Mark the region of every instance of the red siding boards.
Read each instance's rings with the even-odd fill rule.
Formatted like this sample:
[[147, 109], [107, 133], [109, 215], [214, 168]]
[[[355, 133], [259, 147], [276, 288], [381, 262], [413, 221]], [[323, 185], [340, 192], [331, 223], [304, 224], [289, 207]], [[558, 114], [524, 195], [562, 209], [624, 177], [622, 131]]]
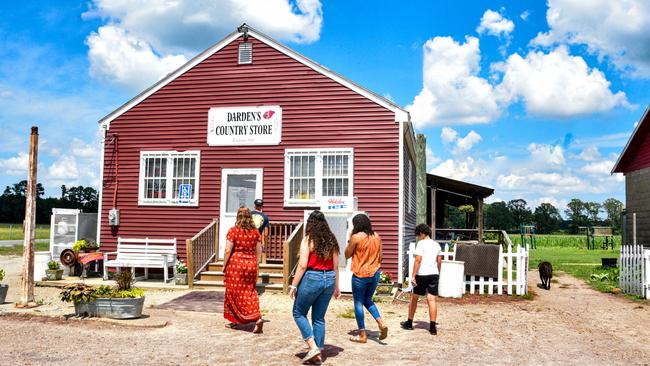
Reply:
[[[115, 134], [119, 140], [119, 190], [116, 201], [121, 215], [118, 230], [111, 230], [107, 222], [108, 211], [113, 207], [114, 172], [113, 145], [107, 142], [105, 150], [104, 187], [102, 194], [101, 243], [104, 250], [115, 250], [117, 237], [133, 237], [178, 238], [180, 257], [186, 258], [184, 241], [194, 235], [220, 214], [221, 172], [222, 168], [264, 168], [263, 191], [265, 210], [273, 221], [302, 221], [303, 209], [283, 207], [284, 191], [284, 153], [287, 148], [354, 147], [354, 194], [359, 200], [359, 209], [370, 212], [375, 228], [383, 237], [385, 268], [397, 272], [398, 264], [399, 127], [393, 112], [250, 36], [253, 47], [253, 64], [237, 65], [239, 38], [192, 68], [110, 122], [107, 141]], [[201, 150], [199, 207], [138, 206], [138, 195], [140, 152], [149, 150]], [[215, 147], [206, 145], [208, 110], [212, 107], [252, 106], [257, 105], [280, 105], [283, 111], [282, 140], [279, 146]]]

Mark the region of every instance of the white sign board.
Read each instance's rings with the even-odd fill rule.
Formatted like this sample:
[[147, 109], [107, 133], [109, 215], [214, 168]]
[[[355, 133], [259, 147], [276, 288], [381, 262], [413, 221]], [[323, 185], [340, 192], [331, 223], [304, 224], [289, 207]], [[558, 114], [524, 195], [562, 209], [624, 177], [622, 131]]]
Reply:
[[352, 197], [322, 197], [320, 204], [320, 208], [322, 212], [352, 212], [354, 209], [353, 201]]
[[235, 107], [218, 107], [210, 108], [208, 116], [208, 130], [207, 143], [211, 146], [231, 146], [254, 145], [277, 145], [281, 142], [282, 110], [280, 106], [275, 105], [273, 106]]

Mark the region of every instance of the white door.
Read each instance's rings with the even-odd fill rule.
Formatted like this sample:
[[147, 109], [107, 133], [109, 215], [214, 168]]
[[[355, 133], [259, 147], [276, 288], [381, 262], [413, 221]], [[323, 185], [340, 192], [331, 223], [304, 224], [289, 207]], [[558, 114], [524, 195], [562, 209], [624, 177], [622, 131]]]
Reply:
[[223, 259], [223, 255], [226, 243], [226, 235], [229, 229], [235, 225], [237, 211], [242, 205], [251, 209], [255, 208], [253, 203], [256, 198], [262, 199], [262, 183], [263, 169], [222, 169], [221, 192], [221, 202], [219, 230], [219, 257]]

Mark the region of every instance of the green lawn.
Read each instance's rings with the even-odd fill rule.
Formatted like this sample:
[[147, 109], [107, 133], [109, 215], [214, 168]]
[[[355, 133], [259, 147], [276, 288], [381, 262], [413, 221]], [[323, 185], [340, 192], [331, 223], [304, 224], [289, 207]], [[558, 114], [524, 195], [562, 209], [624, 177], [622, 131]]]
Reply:
[[[22, 240], [23, 238], [22, 223], [11, 224], [5, 223], [0, 223], [0, 240]], [[35, 239], [50, 239], [50, 225], [36, 224]]]
[[[542, 247], [538, 245], [539, 248], [530, 250], [529, 269], [536, 270], [540, 262], [547, 261], [552, 264], [554, 272], [561, 271], [584, 280], [588, 283], [595, 289], [602, 292], [610, 292], [612, 288], [619, 287], [618, 276], [618, 268], [612, 269], [604, 269], [601, 265], [601, 258], [605, 257], [614, 258], [619, 258], [619, 252], [618, 248], [614, 250], [589, 250], [570, 247]], [[593, 273], [598, 278], [592, 278]]]
[[[0, 246], [0, 255], [19, 255], [19, 256], [23, 254], [23, 246], [21, 245], [17, 245], [13, 246]], [[49, 243], [35, 243], [35, 251], [49, 251], [50, 247], [49, 248]]]
[[[586, 235], [572, 235], [554, 234], [544, 235], [538, 234], [536, 238], [537, 247], [563, 247], [586, 248]], [[512, 233], [514, 234], [509, 234], [510, 239], [512, 240], [513, 244], [521, 244], [521, 235]], [[621, 240], [621, 236], [619, 235], [614, 236], [615, 248], [620, 250]], [[600, 247], [605, 238], [596, 238], [596, 248]]]

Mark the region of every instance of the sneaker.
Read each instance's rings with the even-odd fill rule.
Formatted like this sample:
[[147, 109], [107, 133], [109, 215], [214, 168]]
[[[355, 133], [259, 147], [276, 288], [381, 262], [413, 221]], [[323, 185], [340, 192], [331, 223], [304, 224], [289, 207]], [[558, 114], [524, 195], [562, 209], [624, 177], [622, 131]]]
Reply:
[[413, 330], [413, 326], [411, 321], [404, 321], [399, 323], [402, 329], [409, 330]]
[[303, 364], [311, 362], [316, 360], [317, 358], [321, 353], [320, 349], [318, 348], [312, 348], [314, 349], [310, 349], [306, 355], [304, 356], [302, 360]]
[[429, 331], [431, 335], [437, 335], [437, 329], [436, 324], [431, 324], [430, 327]]

